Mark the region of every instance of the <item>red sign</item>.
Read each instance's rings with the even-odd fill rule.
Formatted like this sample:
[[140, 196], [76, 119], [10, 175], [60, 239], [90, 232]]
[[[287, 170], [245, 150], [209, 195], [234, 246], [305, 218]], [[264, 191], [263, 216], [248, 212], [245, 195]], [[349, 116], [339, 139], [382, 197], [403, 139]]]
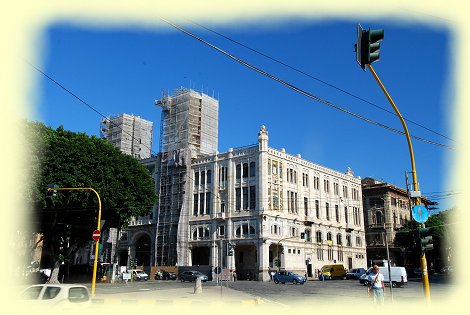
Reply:
[[95, 241], [98, 241], [100, 238], [100, 232], [99, 230], [95, 230], [92, 235], [92, 239]]

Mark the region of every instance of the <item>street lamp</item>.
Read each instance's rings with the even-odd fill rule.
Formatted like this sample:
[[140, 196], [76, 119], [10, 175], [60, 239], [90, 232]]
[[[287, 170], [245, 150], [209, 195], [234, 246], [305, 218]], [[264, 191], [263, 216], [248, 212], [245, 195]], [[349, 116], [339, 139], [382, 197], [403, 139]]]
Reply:
[[[98, 200], [98, 211], [97, 230], [100, 231], [101, 227], [101, 201], [100, 197], [98, 193], [95, 189], [89, 187], [73, 188], [60, 188], [56, 185], [52, 186], [54, 187], [48, 187], [47, 191], [68, 190], [90, 190], [94, 192]], [[96, 243], [95, 248], [95, 252], [93, 270], [92, 286], [91, 291], [91, 295], [94, 296], [96, 283], [97, 264], [98, 260], [99, 248], [99, 240], [97, 240]]]

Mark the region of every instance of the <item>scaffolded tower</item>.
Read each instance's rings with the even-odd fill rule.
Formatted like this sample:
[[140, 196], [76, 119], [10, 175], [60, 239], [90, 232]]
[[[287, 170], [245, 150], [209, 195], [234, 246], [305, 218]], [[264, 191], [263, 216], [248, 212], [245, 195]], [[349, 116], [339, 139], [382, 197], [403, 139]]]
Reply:
[[126, 114], [122, 114], [109, 118], [110, 117], [102, 119], [100, 129], [100, 137], [110, 142], [124, 153], [132, 156], [137, 159], [142, 159], [149, 158], [151, 155], [153, 128], [153, 122], [140, 118], [142, 117]]
[[217, 153], [218, 137], [218, 101], [204, 93], [200, 93], [191, 89], [179, 88], [170, 96], [163, 95], [162, 99], [156, 101], [154, 104], [162, 108], [160, 139], [160, 162], [157, 168], [158, 183], [156, 188], [159, 193], [156, 250], [156, 263], [161, 266], [166, 265], [184, 265], [188, 260], [187, 254], [188, 236], [189, 200], [184, 191], [189, 191], [191, 160], [200, 156], [213, 154]]

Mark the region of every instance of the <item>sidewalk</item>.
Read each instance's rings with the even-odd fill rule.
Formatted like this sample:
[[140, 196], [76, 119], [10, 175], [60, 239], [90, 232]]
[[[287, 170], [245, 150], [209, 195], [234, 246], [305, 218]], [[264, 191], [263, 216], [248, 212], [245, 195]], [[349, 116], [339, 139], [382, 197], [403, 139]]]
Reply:
[[164, 305], [168, 306], [171, 305], [210, 305], [210, 306], [227, 304], [234, 305], [241, 305], [252, 306], [264, 303], [262, 299], [240, 291], [225, 287], [204, 285], [203, 283], [201, 293], [194, 293], [194, 287], [173, 288], [157, 290], [143, 290], [136, 292], [132, 292], [109, 294], [101, 294], [98, 286], [92, 301], [95, 304], [106, 304], [121, 305], [125, 304]]

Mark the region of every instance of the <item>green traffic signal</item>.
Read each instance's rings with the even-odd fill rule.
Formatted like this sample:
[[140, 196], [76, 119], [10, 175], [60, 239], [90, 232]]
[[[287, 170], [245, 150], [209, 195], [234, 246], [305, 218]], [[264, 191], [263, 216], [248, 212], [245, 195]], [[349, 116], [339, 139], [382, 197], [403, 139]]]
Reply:
[[356, 50], [356, 60], [363, 70], [365, 70], [365, 65], [370, 64], [380, 59], [379, 52], [380, 54], [380, 43], [384, 38], [384, 29], [367, 30], [363, 30], [361, 26], [358, 24], [357, 38], [355, 46]]
[[432, 235], [430, 235], [430, 229], [428, 228], [418, 228], [417, 232], [419, 239], [419, 247], [421, 251], [421, 255], [428, 251], [433, 250], [434, 247], [432, 243], [433, 239]]

